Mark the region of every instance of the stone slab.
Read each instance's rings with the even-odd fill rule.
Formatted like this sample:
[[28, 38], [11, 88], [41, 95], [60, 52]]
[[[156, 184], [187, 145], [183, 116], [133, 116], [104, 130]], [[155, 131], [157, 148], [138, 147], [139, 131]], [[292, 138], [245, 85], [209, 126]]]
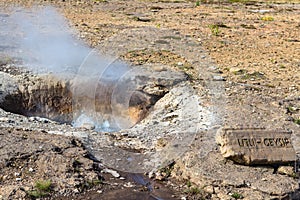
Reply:
[[220, 150], [223, 157], [231, 159], [236, 162], [242, 164], [248, 165], [263, 164], [280, 164], [292, 162], [296, 160], [296, 154], [294, 149], [292, 145], [291, 136], [291, 132], [287, 131], [270, 130], [260, 129], [220, 129], [216, 135], [216, 141], [220, 146]]

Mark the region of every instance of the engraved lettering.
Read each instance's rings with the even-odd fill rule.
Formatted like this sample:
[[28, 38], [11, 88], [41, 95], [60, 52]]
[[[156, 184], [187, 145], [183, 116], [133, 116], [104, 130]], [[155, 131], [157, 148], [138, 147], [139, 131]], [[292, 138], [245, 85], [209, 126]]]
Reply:
[[243, 139], [243, 140], [248, 148], [249, 144], [248, 139]]
[[257, 139], [256, 142], [258, 144], [262, 143], [261, 142], [261, 139]]
[[280, 139], [282, 138], [275, 138], [275, 145], [278, 146], [283, 146], [281, 145], [280, 144]]
[[274, 139], [273, 138], [269, 138], [269, 142], [270, 146], [274, 146]]
[[221, 134], [217, 137], [221, 144], [225, 144], [220, 146], [225, 150], [228, 146], [232, 151], [230, 155], [229, 155], [228, 151], [223, 151], [222, 149], [221, 153], [225, 152], [224, 157], [232, 159], [238, 163], [245, 164], [274, 164], [295, 161], [295, 151], [292, 146], [291, 133], [286, 131], [266, 130], [231, 130], [227, 132], [230, 134]]
[[242, 139], [237, 139], [238, 141], [238, 143], [240, 147], [244, 147], [244, 144]]
[[237, 139], [238, 145], [241, 147], [257, 147], [262, 145], [268, 147], [285, 147], [290, 143], [290, 139], [286, 138], [282, 138], [278, 137], [280, 138], [245, 138]]
[[281, 138], [275, 138], [275, 145], [277, 146], [281, 146], [281, 147], [285, 145], [283, 144], [282, 144], [281, 140], [283, 139]]
[[286, 146], [287, 144], [284, 139], [285, 138], [281, 138], [281, 142], [282, 146]]
[[252, 146], [256, 146], [255, 140], [252, 138], [253, 139], [249, 139], [249, 144], [252, 148]]
[[269, 146], [270, 146], [270, 144], [268, 138], [265, 138], [264, 141], [264, 145]]
[[284, 138], [284, 140], [287, 146], [287, 144], [290, 144], [290, 140], [288, 138]]

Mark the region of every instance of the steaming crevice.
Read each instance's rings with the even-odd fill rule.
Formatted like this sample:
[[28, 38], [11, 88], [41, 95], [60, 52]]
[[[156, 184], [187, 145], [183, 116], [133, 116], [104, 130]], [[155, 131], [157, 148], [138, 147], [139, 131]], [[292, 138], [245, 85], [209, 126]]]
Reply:
[[[183, 73], [168, 70], [162, 71], [155, 71], [145, 67], [132, 67], [119, 59], [100, 55], [98, 51], [91, 49], [75, 38], [65, 19], [53, 7], [35, 7], [29, 10], [21, 8], [12, 10], [8, 15], [0, 16], [0, 24], [3, 29], [0, 34], [0, 38], [3, 43], [0, 54], [5, 56], [16, 57], [21, 61], [21, 65], [31, 72], [29, 74], [20, 73], [17, 83], [18, 91], [7, 96], [0, 106], [8, 111], [29, 116], [40, 116], [64, 123], [72, 124], [76, 127], [81, 127], [103, 131], [115, 131], [132, 127], [146, 117], [152, 106], [177, 84], [187, 79]], [[32, 73], [36, 75], [28, 75]]]

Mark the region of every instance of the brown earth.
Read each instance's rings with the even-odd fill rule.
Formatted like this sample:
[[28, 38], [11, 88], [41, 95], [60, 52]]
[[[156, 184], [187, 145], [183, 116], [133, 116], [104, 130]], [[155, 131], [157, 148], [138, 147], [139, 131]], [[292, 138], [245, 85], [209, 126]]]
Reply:
[[[158, 63], [168, 65], [173, 69], [184, 71], [188, 74], [193, 85], [199, 92], [205, 87], [211, 89], [211, 93], [203, 95], [208, 99], [205, 104], [218, 104], [216, 112], [222, 116], [222, 127], [263, 127], [273, 129], [284, 129], [293, 130], [294, 147], [298, 156], [300, 152], [299, 126], [300, 122], [300, 19], [300, 1], [278, 2], [240, 1], [236, 2], [210, 1], [197, 3], [190, 1], [118, 1], [114, 0], [102, 1], [34, 1], [0, 0], [0, 7], [8, 7], [14, 5], [52, 5], [58, 8], [69, 21], [71, 26], [77, 28], [79, 37], [90, 45], [103, 51], [117, 55], [137, 65]], [[284, 189], [298, 180], [292, 179], [276, 186], [280, 192], [268, 192], [267, 183], [254, 185], [257, 189], [250, 189], [245, 182], [238, 185], [229, 181], [222, 190], [221, 181], [208, 186], [196, 183], [207, 181], [197, 179], [195, 169], [207, 170], [208, 176], [222, 178], [227, 176], [221, 173], [222, 169], [231, 166], [227, 173], [240, 171], [240, 174], [232, 174], [232, 177], [250, 176], [245, 171], [254, 171], [259, 174], [266, 174], [268, 180], [275, 182], [284, 176], [276, 174], [272, 176], [273, 168], [249, 168], [236, 166], [223, 160], [215, 152], [205, 159], [200, 158], [200, 162], [209, 162], [214, 173], [199, 164], [193, 157], [197, 157], [198, 147], [203, 145], [198, 137], [192, 150], [195, 154], [190, 154], [176, 165], [172, 174], [179, 174], [176, 179], [185, 179], [180, 183], [172, 179], [163, 183], [152, 193], [141, 183], [127, 189], [128, 181], [133, 179], [125, 173], [126, 182], [99, 172], [99, 163], [93, 161], [84, 147], [75, 139], [62, 139], [57, 135], [42, 150], [30, 148], [31, 152], [17, 151], [0, 153], [6, 154], [9, 161], [1, 170], [0, 185], [9, 184], [19, 177], [24, 179], [33, 186], [28, 188], [18, 187], [10, 194], [12, 198], [16, 196], [22, 198], [28, 197], [24, 191], [34, 190], [34, 183], [40, 179], [50, 179], [56, 183], [49, 199], [118, 199], [123, 195], [123, 199], [156, 199], [156, 195], [164, 199], [179, 199], [184, 196], [190, 199], [210, 198], [215, 199], [234, 199], [232, 192], [241, 193], [245, 199], [256, 199], [289, 198]], [[7, 144], [13, 143], [5, 135], [23, 140], [27, 140], [43, 144], [47, 138], [46, 133], [27, 132], [22, 129], [18, 130], [3, 128], [0, 135]], [[176, 33], [169, 38], [165, 36], [151, 44], [151, 40], [135, 33], [136, 30], [146, 31], [152, 29], [157, 29], [158, 37], [169, 31]], [[187, 42], [181, 46], [176, 46], [166, 50], [159, 47], [171, 41], [175, 43], [184, 38]], [[194, 182], [204, 190], [191, 189], [186, 180]], [[111, 37], [116, 41], [129, 39], [119, 46], [111, 42]], [[150, 48], [139, 48], [138, 42], [155, 46]], [[214, 77], [208, 76], [202, 71], [212, 71], [218, 75]], [[54, 167], [59, 163], [67, 163], [62, 170]], [[14, 122], [1, 118], [2, 126]], [[220, 90], [224, 92], [218, 97], [213, 95]], [[65, 186], [64, 181], [70, 182], [70, 190]], [[200, 55], [197, 50], [205, 51], [205, 55]], [[220, 88], [212, 90], [218, 83]], [[129, 36], [138, 37], [131, 41]], [[186, 52], [184, 56], [176, 52]], [[13, 174], [19, 169], [21, 174]], [[48, 174], [41, 174], [47, 172], [47, 167], [50, 169]], [[99, 184], [103, 178], [105, 184]], [[24, 142], [24, 146], [31, 144]], [[64, 174], [67, 170], [71, 174]], [[76, 195], [69, 198], [68, 195]]]

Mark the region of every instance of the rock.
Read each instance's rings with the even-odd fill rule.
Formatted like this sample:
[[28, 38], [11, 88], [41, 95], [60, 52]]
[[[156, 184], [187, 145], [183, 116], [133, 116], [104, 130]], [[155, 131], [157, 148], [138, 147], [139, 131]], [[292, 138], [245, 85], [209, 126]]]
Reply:
[[15, 175], [17, 177], [21, 175], [19, 172], [15, 172], [14, 176]]
[[81, 127], [82, 128], [89, 130], [91, 130], [95, 129], [95, 125], [92, 123], [83, 123]]
[[229, 71], [230, 72], [234, 74], [241, 74], [244, 70], [240, 68], [234, 67], [232, 68], [230, 68]]
[[217, 194], [217, 197], [223, 200], [231, 200], [231, 197], [228, 195], [224, 193], [221, 193]]
[[215, 75], [214, 77], [213, 75], [213, 80], [216, 81], [226, 81], [226, 80], [223, 76], [219, 76]]
[[162, 65], [155, 65], [151, 68], [155, 71], [158, 72], [167, 71], [167, 67]]
[[179, 66], [183, 66], [183, 63], [182, 62], [178, 62], [177, 65]]
[[124, 187], [130, 188], [135, 186], [130, 182], [128, 182], [124, 184]]
[[116, 171], [106, 168], [107, 169], [103, 169], [102, 172], [105, 173], [110, 173], [113, 177], [118, 178], [120, 177], [120, 174]]
[[213, 194], [215, 193], [214, 187], [211, 185], [209, 185], [205, 187], [204, 190], [204, 191], [208, 193]]
[[277, 173], [284, 175], [287, 175], [293, 177], [295, 176], [295, 172], [294, 167], [290, 166], [280, 166], [277, 171]]
[[14, 123], [14, 120], [7, 117], [0, 117], [0, 122], [9, 123]]
[[137, 21], [146, 22], [150, 22], [151, 20], [151, 18], [147, 17], [139, 17], [138, 16]]
[[72, 191], [76, 194], [80, 193], [80, 192], [77, 188]]
[[237, 130], [229, 129], [220, 129], [216, 135], [216, 142], [220, 145], [220, 149], [221, 153], [225, 158], [229, 158], [238, 163], [247, 165], [258, 164], [276, 164], [287, 163], [295, 161], [296, 157], [295, 151], [292, 145], [291, 140], [291, 133], [284, 131], [277, 131], [257, 129], [235, 129]]
[[250, 10], [250, 12], [254, 13], [258, 13], [263, 14], [271, 12], [270, 10], [266, 10], [262, 9], [263, 10]]

